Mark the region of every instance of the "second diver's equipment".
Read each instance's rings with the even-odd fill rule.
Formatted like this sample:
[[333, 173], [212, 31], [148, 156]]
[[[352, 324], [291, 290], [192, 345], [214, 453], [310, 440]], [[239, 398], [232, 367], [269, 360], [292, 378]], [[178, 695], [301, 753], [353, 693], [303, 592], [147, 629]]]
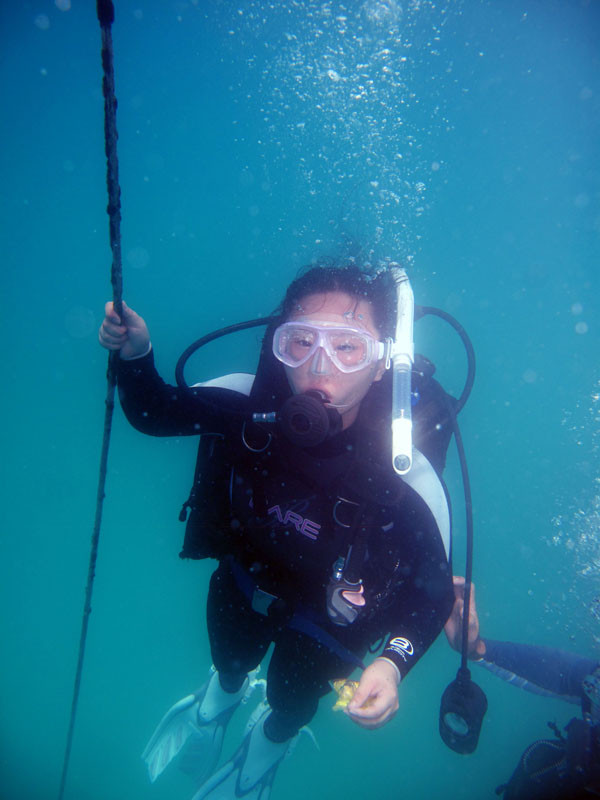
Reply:
[[529, 745], [523, 753], [509, 781], [496, 789], [496, 795], [502, 795], [503, 800], [579, 800], [597, 798], [600, 794], [600, 725], [594, 725], [591, 719], [572, 718], [562, 733], [554, 723], [548, 723], [550, 728], [554, 730], [556, 738], [538, 740]]

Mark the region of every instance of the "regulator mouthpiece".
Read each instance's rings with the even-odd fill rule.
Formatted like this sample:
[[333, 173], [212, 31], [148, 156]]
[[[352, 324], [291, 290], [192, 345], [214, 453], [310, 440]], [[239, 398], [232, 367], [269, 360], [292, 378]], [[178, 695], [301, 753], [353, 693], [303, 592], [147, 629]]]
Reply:
[[483, 719], [487, 709], [487, 700], [483, 690], [471, 680], [469, 669], [461, 667], [458, 672], [456, 678], [445, 690], [441, 701], [439, 723], [439, 732], [445, 744], [454, 751], [461, 754], [470, 754], [476, 749]]
[[342, 419], [337, 409], [325, 406], [326, 397], [314, 389], [305, 393], [291, 396], [283, 405], [278, 416], [278, 422], [283, 433], [292, 444], [302, 447], [315, 447], [342, 430]]

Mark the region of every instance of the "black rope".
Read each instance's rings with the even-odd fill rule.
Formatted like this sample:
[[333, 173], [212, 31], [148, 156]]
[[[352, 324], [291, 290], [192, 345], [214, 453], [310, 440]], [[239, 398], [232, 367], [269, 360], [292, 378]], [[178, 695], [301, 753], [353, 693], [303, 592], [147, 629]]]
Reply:
[[[116, 112], [117, 106], [115, 91], [111, 26], [114, 19], [114, 9], [112, 0], [97, 0], [97, 15], [101, 26], [104, 109], [105, 113], [105, 149], [107, 161], [107, 178], [109, 229], [110, 244], [112, 256], [111, 280], [113, 291], [114, 310], [122, 317], [122, 272], [120, 222], [120, 191], [118, 175]], [[108, 361], [103, 439], [102, 443], [95, 515], [82, 619], [77, 665], [73, 691], [70, 719], [58, 799], [63, 799], [73, 740], [75, 723], [80, 690], [93, 588], [98, 550], [104, 498], [116, 381], [115, 361], [119, 352], [111, 352]]]
[[122, 267], [120, 225], [121, 220], [120, 205], [120, 191], [118, 171], [116, 114], [117, 104], [115, 89], [111, 27], [114, 17], [114, 11], [112, 0], [97, 0], [97, 11], [101, 29], [102, 45], [101, 54], [103, 73], [104, 117], [105, 147], [107, 162], [107, 184], [108, 202], [107, 211], [109, 218], [109, 234], [113, 260], [111, 272], [111, 281], [113, 289], [113, 298], [117, 314], [122, 318]]

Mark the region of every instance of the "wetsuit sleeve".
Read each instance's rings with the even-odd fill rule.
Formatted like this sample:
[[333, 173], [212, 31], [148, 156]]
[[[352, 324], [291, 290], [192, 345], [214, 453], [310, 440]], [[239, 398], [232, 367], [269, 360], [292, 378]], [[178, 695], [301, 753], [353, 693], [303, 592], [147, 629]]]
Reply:
[[117, 377], [120, 402], [128, 420], [135, 428], [144, 433], [157, 436], [171, 436], [196, 435], [208, 432], [222, 432], [233, 419], [243, 417], [247, 412], [248, 398], [240, 393], [215, 387], [201, 387], [188, 390], [166, 384], [159, 375], [154, 365], [153, 351], [143, 357], [131, 361], [118, 360]]
[[453, 608], [454, 598], [451, 569], [447, 559], [441, 538], [436, 527], [426, 534], [421, 527], [410, 535], [412, 551], [404, 569], [407, 576], [400, 587], [391, 618], [390, 634], [381, 656], [390, 659], [398, 667], [402, 679], [408, 673], [439, 635]]
[[476, 662], [508, 682], [537, 694], [557, 697], [566, 701], [579, 704], [584, 699], [583, 679], [600, 666], [600, 662], [582, 657], [549, 647], [498, 641], [484, 639], [486, 650], [484, 658]]

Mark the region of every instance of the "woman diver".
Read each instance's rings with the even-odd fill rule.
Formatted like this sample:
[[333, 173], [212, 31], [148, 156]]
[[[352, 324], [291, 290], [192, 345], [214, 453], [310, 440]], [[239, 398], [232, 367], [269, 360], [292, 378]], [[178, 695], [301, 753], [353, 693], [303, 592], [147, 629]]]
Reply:
[[[232, 759], [201, 786], [194, 798], [262, 797], [300, 728], [312, 719], [332, 680], [348, 677], [357, 666], [363, 668], [358, 688], [345, 713], [360, 726], [372, 729], [386, 724], [398, 710], [398, 685], [442, 630], [454, 603], [449, 540], [449, 516], [441, 476], [451, 432], [451, 399], [433, 378], [433, 364], [418, 356], [412, 369], [413, 467], [403, 478], [392, 469], [390, 434], [391, 407], [390, 348], [396, 322], [395, 290], [389, 270], [373, 276], [354, 266], [309, 269], [292, 283], [265, 336], [256, 376], [231, 376], [188, 388], [165, 385], [155, 369], [148, 330], [143, 319], [124, 304], [121, 320], [109, 302], [99, 336], [103, 347], [120, 352], [117, 371], [120, 400], [128, 420], [141, 432], [159, 436], [201, 435], [200, 455], [192, 492], [184, 509], [190, 511], [182, 557], [216, 557], [220, 563], [211, 578], [207, 604], [207, 622], [214, 670], [205, 687], [176, 704], [164, 717], [144, 754], [153, 781], [187, 740], [194, 754], [204, 756], [204, 776], [216, 766], [227, 721], [250, 690], [252, 674], [274, 643], [267, 675], [267, 702]], [[381, 653], [365, 668], [362, 659], [379, 641]]]

